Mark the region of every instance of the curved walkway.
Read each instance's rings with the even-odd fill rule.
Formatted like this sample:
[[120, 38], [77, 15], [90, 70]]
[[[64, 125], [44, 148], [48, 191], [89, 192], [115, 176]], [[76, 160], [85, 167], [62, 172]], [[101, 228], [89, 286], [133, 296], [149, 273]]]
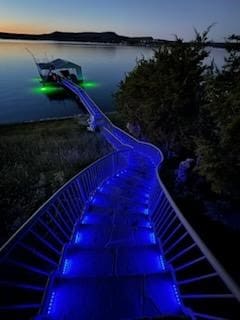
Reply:
[[65, 79], [58, 79], [60, 85], [74, 93], [87, 109], [91, 117], [91, 127], [100, 131], [114, 148], [114, 152], [99, 160], [78, 174], [60, 189], [31, 217], [1, 249], [0, 256], [0, 319], [17, 320], [35, 319], [42, 320], [91, 320], [149, 319], [168, 316], [215, 320], [240, 319], [240, 290], [211, 253], [178, 209], [157, 174], [163, 158], [160, 150], [151, 144], [140, 142], [112, 124], [82, 88]]
[[[69, 319], [73, 320], [82, 319], [140, 319], [146, 317], [153, 317], [170, 315], [175, 316], [184, 315], [184, 309], [180, 299], [173, 272], [170, 267], [165, 261], [148, 212], [150, 194], [152, 186], [154, 172], [152, 163], [141, 155], [132, 151], [130, 165], [105, 181], [96, 191], [86, 206], [82, 218], [76, 222], [71, 240], [65, 247], [58, 270], [52, 275], [41, 313], [43, 316], [49, 315], [49, 319], [58, 320]], [[37, 319], [46, 319], [44, 316]]]

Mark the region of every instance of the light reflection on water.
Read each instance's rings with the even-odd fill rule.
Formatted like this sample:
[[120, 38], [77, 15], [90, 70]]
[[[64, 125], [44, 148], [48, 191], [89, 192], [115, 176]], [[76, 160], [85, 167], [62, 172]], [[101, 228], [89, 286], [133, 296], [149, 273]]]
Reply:
[[[151, 48], [108, 45], [58, 43], [52, 42], [12, 41], [0, 40], [0, 123], [17, 122], [54, 117], [71, 116], [82, 112], [78, 105], [71, 96], [62, 93], [55, 98], [51, 95], [44, 94], [44, 90], [39, 89], [41, 94], [36, 94], [36, 90], [42, 85], [39, 81], [37, 69], [32, 58], [26, 50], [28, 48], [41, 60], [51, 60], [55, 58], [60, 58], [72, 61], [82, 66], [83, 74], [86, 81], [85, 88], [103, 111], [110, 111], [114, 110], [113, 95], [120, 81], [136, 64], [136, 59], [144, 56], [147, 58], [151, 57], [153, 52]], [[222, 63], [224, 55], [224, 50], [218, 49], [213, 49], [213, 54], [217, 59], [218, 64]]]

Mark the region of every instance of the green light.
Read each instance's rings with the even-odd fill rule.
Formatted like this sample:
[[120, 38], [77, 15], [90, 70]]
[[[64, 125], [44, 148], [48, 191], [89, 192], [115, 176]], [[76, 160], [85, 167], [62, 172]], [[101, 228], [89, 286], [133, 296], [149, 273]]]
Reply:
[[37, 94], [54, 94], [59, 93], [64, 91], [64, 89], [60, 87], [56, 86], [52, 84], [46, 84], [46, 85], [38, 87], [33, 88], [33, 90], [32, 91]]
[[95, 82], [91, 81], [84, 81], [81, 85], [82, 87], [87, 89], [90, 88], [95, 88], [99, 86], [100, 85]]

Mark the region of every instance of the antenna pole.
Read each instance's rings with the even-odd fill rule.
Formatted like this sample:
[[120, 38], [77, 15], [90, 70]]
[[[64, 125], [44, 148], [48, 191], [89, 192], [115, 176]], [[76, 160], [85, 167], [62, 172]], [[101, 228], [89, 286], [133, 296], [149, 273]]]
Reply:
[[29, 48], [25, 48], [28, 53], [30, 54], [33, 59], [38, 70], [38, 72], [40, 76], [41, 77], [42, 77], [40, 72], [38, 64], [38, 60], [37, 59], [34, 55], [30, 50]]

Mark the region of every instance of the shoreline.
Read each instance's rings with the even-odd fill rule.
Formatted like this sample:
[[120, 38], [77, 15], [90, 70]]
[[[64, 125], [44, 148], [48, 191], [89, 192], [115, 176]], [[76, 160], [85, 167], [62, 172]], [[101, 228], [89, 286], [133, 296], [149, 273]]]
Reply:
[[[175, 41], [169, 40], [163, 40], [158, 42], [152, 43], [143, 43], [111, 42], [104, 42], [98, 41], [100, 42], [88, 41], [76, 41], [64, 39], [65, 40], [43, 39], [36, 39], [14, 38], [1, 38], [0, 36], [0, 43], [3, 42], [17, 42], [34, 43], [38, 42], [42, 43], [57, 44], [78, 45], [95, 46], [104, 46], [109, 47], [113, 46], [124, 47], [138, 47], [157, 48], [162, 45], [166, 44], [170, 45], [175, 43]], [[219, 49], [225, 49], [225, 51], [227, 47], [225, 43], [206, 43], [205, 47], [207, 47]], [[191, 42], [184, 42], [183, 45], [187, 45]]]
[[55, 117], [43, 118], [36, 120], [29, 120], [18, 122], [0, 123], [0, 128], [5, 127], [15, 126], [22, 125], [42, 123], [54, 121], [75, 120], [73, 119], [82, 120], [87, 120], [88, 116], [88, 114], [80, 114], [71, 116]]
[[[46, 122], [57, 121], [72, 120], [76, 119], [77, 120], [83, 120], [82, 124], [84, 125], [84, 121], [86, 122], [89, 117], [89, 114], [87, 113], [84, 114], [80, 113], [79, 114], [70, 116], [54, 117], [43, 118], [35, 120], [29, 120], [18, 122], [0, 123], [0, 128], [14, 126], [29, 124], [45, 123]], [[106, 113], [110, 118], [114, 118], [119, 116], [119, 115], [118, 111], [110, 111]]]

